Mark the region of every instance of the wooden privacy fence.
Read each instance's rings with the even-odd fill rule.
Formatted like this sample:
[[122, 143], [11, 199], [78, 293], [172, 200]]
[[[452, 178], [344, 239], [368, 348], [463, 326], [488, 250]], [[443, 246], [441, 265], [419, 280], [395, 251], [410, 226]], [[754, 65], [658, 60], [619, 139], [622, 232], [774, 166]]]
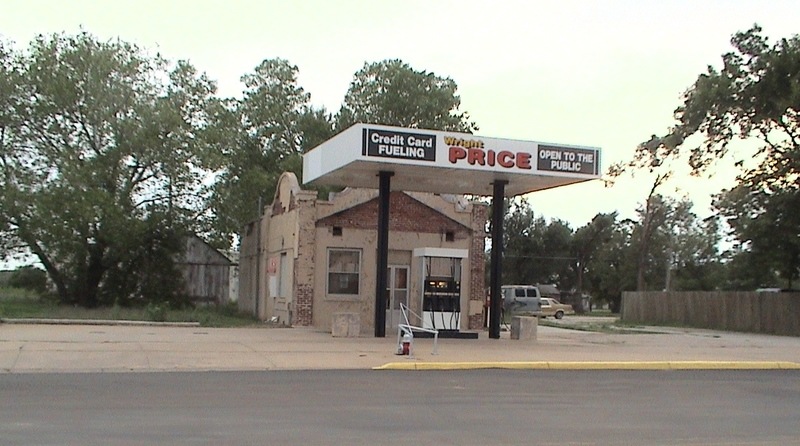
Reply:
[[794, 336], [800, 336], [800, 292], [767, 292], [763, 293], [749, 292], [623, 292], [620, 320], [631, 323], [679, 325], [700, 328]]

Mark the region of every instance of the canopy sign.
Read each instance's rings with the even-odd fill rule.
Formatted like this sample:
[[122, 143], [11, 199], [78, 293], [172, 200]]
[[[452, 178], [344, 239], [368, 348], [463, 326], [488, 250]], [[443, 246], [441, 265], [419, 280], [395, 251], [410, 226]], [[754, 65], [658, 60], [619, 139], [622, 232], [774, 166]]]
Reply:
[[506, 195], [511, 196], [583, 181], [599, 178], [599, 148], [552, 144], [517, 140], [485, 137], [469, 134], [361, 124], [356, 124], [304, 155], [303, 182], [307, 183], [376, 188], [376, 174], [381, 171], [394, 171], [392, 189], [396, 190], [485, 195], [492, 195], [492, 183], [497, 180], [507, 181]]
[[559, 146], [539, 144], [538, 151], [538, 162], [537, 167], [539, 171], [562, 172], [571, 172], [585, 174], [592, 174], [597, 175], [599, 167], [597, 162], [598, 152], [593, 149], [572, 148]]

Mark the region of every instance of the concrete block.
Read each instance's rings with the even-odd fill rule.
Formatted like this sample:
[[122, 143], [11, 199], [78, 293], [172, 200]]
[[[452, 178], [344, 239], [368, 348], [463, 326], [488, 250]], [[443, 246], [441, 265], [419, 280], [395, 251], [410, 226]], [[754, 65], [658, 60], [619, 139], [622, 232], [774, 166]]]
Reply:
[[333, 313], [332, 320], [332, 328], [331, 332], [333, 337], [358, 337], [360, 333], [360, 315], [357, 313], [343, 312]]
[[531, 317], [527, 316], [512, 316], [510, 338], [513, 340], [531, 340], [535, 341], [537, 339], [538, 317], [534, 316]]

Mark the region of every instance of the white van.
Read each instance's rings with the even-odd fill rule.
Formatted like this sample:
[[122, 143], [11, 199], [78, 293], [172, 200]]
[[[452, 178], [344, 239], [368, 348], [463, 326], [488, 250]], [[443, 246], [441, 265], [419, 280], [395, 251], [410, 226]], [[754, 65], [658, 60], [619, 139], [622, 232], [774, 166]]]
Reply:
[[535, 313], [541, 312], [541, 306], [540, 301], [541, 295], [538, 287], [531, 285], [505, 285], [501, 287], [501, 291], [503, 298], [502, 308], [506, 314]]

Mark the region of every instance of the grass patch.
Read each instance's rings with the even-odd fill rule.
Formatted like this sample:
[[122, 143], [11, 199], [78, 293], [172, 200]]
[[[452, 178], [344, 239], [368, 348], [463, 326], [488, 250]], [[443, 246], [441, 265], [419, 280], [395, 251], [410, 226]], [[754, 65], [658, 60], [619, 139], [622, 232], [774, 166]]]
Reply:
[[90, 309], [67, 305], [61, 305], [41, 297], [30, 291], [11, 288], [0, 288], [0, 318], [80, 319], [95, 320], [119, 320], [173, 322], [197, 322], [206, 327], [252, 327], [265, 325], [253, 317], [240, 313], [234, 304], [222, 306], [201, 306], [193, 308], [179, 309], [172, 309], [163, 304], [152, 305], [142, 308], [129, 308], [116, 306]]
[[0, 289], [0, 317], [9, 318], [32, 317], [41, 317], [51, 311], [54, 305], [42, 299], [33, 291], [22, 289], [4, 287]]
[[611, 310], [605, 309], [596, 309], [590, 312], [586, 312], [584, 315], [586, 316], [599, 317], [615, 317], [615, 318], [619, 317], [619, 313], [612, 313]]

